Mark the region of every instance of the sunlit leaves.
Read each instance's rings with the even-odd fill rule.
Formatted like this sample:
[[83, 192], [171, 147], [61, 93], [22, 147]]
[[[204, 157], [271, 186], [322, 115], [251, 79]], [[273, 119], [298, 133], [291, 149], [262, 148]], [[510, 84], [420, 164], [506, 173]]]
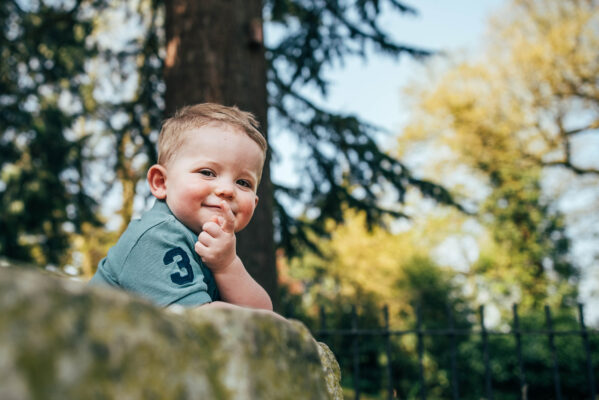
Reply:
[[60, 265], [68, 259], [69, 235], [80, 228], [83, 222], [95, 222], [95, 202], [81, 187], [80, 165], [82, 157], [80, 142], [68, 134], [89, 103], [81, 100], [80, 84], [85, 78], [85, 61], [95, 54], [95, 48], [86, 44], [86, 37], [91, 31], [93, 24], [90, 19], [81, 17], [80, 13], [89, 3], [40, 2], [36, 3], [6, 1], [0, 7], [0, 51], [3, 60], [0, 69], [0, 91], [2, 95], [2, 106], [0, 110], [1, 151], [0, 167], [2, 171], [0, 235], [0, 253], [8, 257], [35, 261], [41, 265], [51, 264]]
[[554, 202], [543, 193], [541, 186], [542, 175], [548, 166], [561, 166], [579, 175], [598, 173], [599, 167], [578, 164], [577, 154], [573, 152], [572, 139], [579, 134], [597, 134], [593, 129], [599, 118], [599, 102], [593, 100], [598, 87], [596, 77], [599, 61], [596, 57], [599, 47], [595, 32], [599, 27], [599, 9], [590, 2], [566, 1], [515, 1], [493, 24], [484, 55], [473, 61], [456, 62], [435, 78], [435, 84], [412, 89], [418, 106], [414, 120], [406, 129], [400, 145], [405, 154], [410, 143], [426, 141], [452, 150], [454, 156], [441, 168], [435, 168], [437, 176], [449, 176], [447, 165], [463, 165], [492, 190], [479, 203], [479, 219], [491, 233], [491, 241], [481, 242], [483, 253], [474, 271], [487, 278], [487, 290], [506, 301], [522, 301], [524, 306], [539, 305], [546, 301], [571, 301], [575, 297], [577, 272], [571, 256], [564, 220], [557, 210]]

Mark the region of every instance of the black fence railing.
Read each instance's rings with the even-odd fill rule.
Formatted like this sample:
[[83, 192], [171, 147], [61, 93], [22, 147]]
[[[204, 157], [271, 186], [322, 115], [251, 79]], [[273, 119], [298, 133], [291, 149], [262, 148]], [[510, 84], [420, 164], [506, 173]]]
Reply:
[[[593, 365], [593, 355], [598, 359], [599, 330], [588, 328], [585, 323], [583, 305], [579, 304], [576, 312], [577, 318], [572, 320], [568, 327], [576, 329], [556, 329], [552, 312], [547, 305], [544, 310], [544, 327], [536, 329], [523, 328], [517, 305], [513, 305], [511, 325], [508, 330], [490, 330], [486, 328], [484, 306], [478, 309], [477, 322], [464, 329], [456, 326], [452, 310], [447, 309], [447, 328], [428, 329], [424, 327], [421, 307], [415, 307], [415, 329], [398, 330], [392, 329], [389, 324], [389, 313], [386, 305], [382, 310], [382, 326], [372, 329], [359, 327], [359, 319], [356, 307], [352, 305], [349, 328], [328, 328], [326, 311], [320, 308], [319, 329], [314, 330], [316, 337], [330, 346], [337, 356], [344, 374], [351, 374], [342, 381], [353, 389], [353, 397], [358, 400], [363, 396], [362, 389], [365, 371], [361, 370], [364, 364], [362, 347], [371, 346], [373, 340], [377, 342], [377, 354], [383, 354], [387, 362], [379, 364], [376, 374], [383, 374], [382, 386], [375, 395], [369, 393], [369, 398], [418, 398], [422, 400], [429, 398], [473, 398], [473, 387], [460, 387], [460, 381], [464, 381], [463, 375], [469, 373], [459, 366], [459, 339], [476, 338], [477, 355], [482, 359], [481, 380], [478, 384], [478, 397], [490, 400], [501, 398], [527, 399], [546, 398], [562, 399], [583, 398], [597, 400], [595, 376], [599, 365]], [[395, 380], [398, 374], [392, 362], [396, 356], [391, 342], [411, 335], [416, 339], [415, 351], [417, 360], [416, 373], [410, 372], [415, 379], [413, 386], [418, 388], [409, 395], [399, 395]], [[427, 389], [434, 389], [437, 383], [426, 380], [426, 339], [445, 337], [445, 369], [449, 374], [443, 395], [438, 391], [432, 394], [427, 393]], [[494, 377], [493, 361], [495, 356], [506, 356], [492, 353], [491, 344], [498, 337], [510, 337], [509, 346], [513, 352], [510, 356], [509, 367], [515, 377], [510, 378], [517, 387], [511, 395], [507, 395], [504, 386], [499, 394], [493, 384], [499, 380]], [[566, 363], [575, 363], [576, 394], [564, 392], [562, 381]], [[549, 356], [528, 362], [533, 365], [528, 368], [525, 354], [532, 343], [534, 347], [540, 345], [548, 350]], [[527, 377], [534, 371], [538, 380], [539, 370], [543, 370], [544, 393], [542, 398]], [[568, 343], [568, 349], [562, 350], [564, 360], [560, 360], [556, 337]], [[569, 359], [572, 352], [577, 352], [579, 358]], [[528, 345], [524, 347], [523, 340], [530, 337]], [[551, 375], [552, 384], [546, 381]], [[501, 352], [505, 351], [505, 342]]]

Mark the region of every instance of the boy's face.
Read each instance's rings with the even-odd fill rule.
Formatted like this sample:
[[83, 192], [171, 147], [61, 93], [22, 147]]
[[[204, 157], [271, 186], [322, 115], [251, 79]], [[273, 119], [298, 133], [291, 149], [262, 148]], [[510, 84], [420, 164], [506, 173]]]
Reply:
[[262, 168], [264, 157], [260, 146], [243, 132], [231, 126], [214, 124], [209, 124], [200, 128], [186, 132], [184, 141], [165, 167], [165, 197], [167, 204], [177, 219], [198, 234], [205, 223], [213, 220], [214, 216], [223, 216], [223, 211], [220, 206], [221, 201], [227, 201], [235, 218], [235, 233], [244, 228], [250, 221], [258, 201], [256, 191]]

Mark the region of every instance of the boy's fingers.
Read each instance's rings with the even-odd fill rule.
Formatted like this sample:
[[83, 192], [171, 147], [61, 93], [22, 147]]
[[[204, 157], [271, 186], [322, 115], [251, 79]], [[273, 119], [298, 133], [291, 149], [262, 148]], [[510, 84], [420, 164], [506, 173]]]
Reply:
[[225, 201], [221, 201], [220, 206], [223, 213], [223, 220], [221, 224], [221, 227], [224, 232], [230, 233], [234, 233], [235, 229], [235, 217], [231, 209], [229, 204]]
[[210, 234], [209, 232], [203, 231], [198, 236], [198, 240], [195, 244], [199, 243], [205, 246], [208, 246], [213, 238]]
[[216, 238], [220, 236], [223, 232], [222, 225], [222, 221], [215, 222], [213, 221], [209, 221], [202, 226], [202, 232], [210, 235], [211, 237]]
[[199, 241], [197, 241], [194, 245], [194, 249], [196, 253], [203, 260], [201, 261], [208, 262], [207, 258], [209, 253], [208, 247], [204, 244]]

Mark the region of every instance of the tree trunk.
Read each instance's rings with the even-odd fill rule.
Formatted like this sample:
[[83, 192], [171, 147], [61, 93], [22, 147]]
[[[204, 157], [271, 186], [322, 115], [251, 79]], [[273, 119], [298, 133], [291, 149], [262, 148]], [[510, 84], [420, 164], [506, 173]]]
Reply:
[[[167, 52], [165, 62], [166, 102], [166, 115], [170, 116], [177, 109], [183, 106], [203, 102], [214, 102], [226, 105], [236, 105], [242, 110], [252, 112], [260, 122], [262, 132], [266, 136], [267, 128], [266, 64], [262, 36], [262, 0], [174, 0], [166, 2], [166, 42]], [[269, 163], [267, 159], [258, 193], [260, 200], [252, 221], [237, 237], [237, 250], [248, 271], [267, 291], [276, 305], [277, 279], [276, 275], [272, 218], [273, 197], [269, 171]]]

